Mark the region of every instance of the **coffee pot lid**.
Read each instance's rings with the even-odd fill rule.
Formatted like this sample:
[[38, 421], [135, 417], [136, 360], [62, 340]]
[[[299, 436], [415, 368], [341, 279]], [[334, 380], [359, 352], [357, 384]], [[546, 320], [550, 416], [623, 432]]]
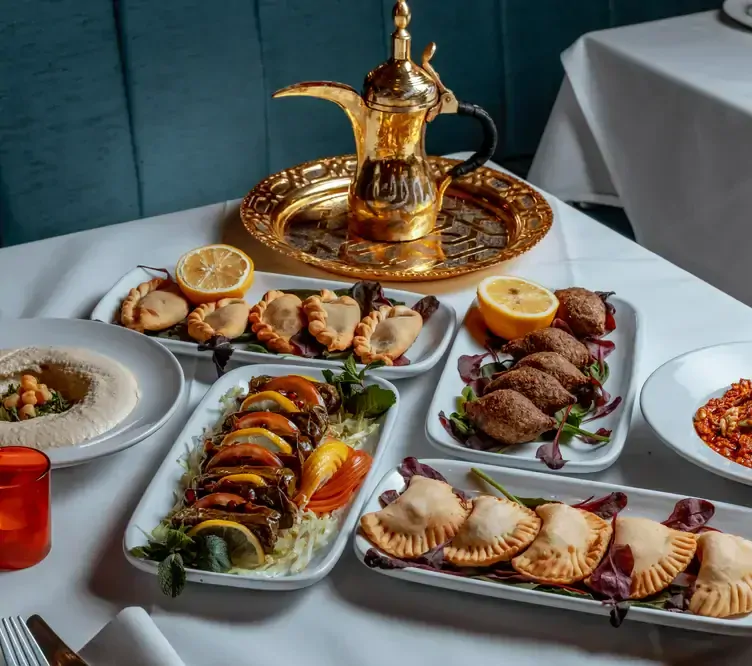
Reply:
[[396, 112], [407, 112], [430, 108], [436, 104], [439, 98], [438, 87], [433, 77], [420, 66], [411, 60], [410, 55], [411, 36], [407, 29], [411, 16], [406, 0], [399, 0], [392, 11], [396, 30], [392, 33], [392, 54], [390, 58], [370, 72], [365, 79], [363, 91], [363, 100], [368, 107], [378, 110]]

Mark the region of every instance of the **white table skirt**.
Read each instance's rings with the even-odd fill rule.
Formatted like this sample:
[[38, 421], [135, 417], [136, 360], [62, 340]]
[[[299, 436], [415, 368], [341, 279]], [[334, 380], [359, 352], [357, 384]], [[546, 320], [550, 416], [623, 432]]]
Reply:
[[[744, 641], [627, 622], [615, 631], [604, 618], [455, 593], [396, 581], [365, 569], [348, 549], [329, 577], [309, 590], [280, 593], [191, 585], [177, 601], [162, 597], [155, 578], [128, 565], [122, 554], [123, 529], [147, 483], [204, 390], [214, 371], [206, 362], [186, 359], [183, 363], [191, 388], [187, 405], [162, 431], [124, 453], [84, 466], [56, 471], [53, 475], [53, 550], [44, 563], [25, 571], [0, 574], [0, 615], [40, 613], [75, 648], [81, 646], [125, 606], [144, 605], [188, 666], [215, 664], [304, 664], [308, 666], [410, 664], [508, 663], [522, 665], [662, 664], [713, 652], [708, 661], [683, 663], [719, 663], [721, 651], [742, 649]], [[752, 328], [752, 310], [551, 197], [556, 217], [555, 228], [536, 249], [497, 271], [520, 274], [544, 283], [612, 290], [637, 304], [645, 333], [638, 368], [640, 383], [658, 364], [682, 352], [714, 343], [744, 339]], [[210, 241], [229, 240], [254, 253], [259, 251], [239, 229], [235, 203], [227, 203], [0, 250], [0, 308], [5, 316], [83, 317], [118, 277], [137, 264], [170, 265], [183, 251]], [[749, 488], [709, 475], [670, 452], [650, 433], [637, 408], [625, 452], [615, 466], [593, 478], [749, 505]], [[399, 382], [403, 412], [380, 474], [406, 455], [436, 456], [424, 438], [425, 409], [442, 368], [425, 376]], [[443, 297], [463, 314], [474, 297], [470, 290]], [[415, 289], [436, 287], [416, 284]]]
[[750, 210], [752, 206], [752, 162], [749, 157], [752, 140], [752, 31], [721, 18], [717, 11], [594, 33], [583, 37], [561, 57], [567, 74], [529, 175], [529, 180], [564, 200], [623, 205], [640, 244], [751, 305], [752, 285], [746, 273], [752, 246], [750, 238]]

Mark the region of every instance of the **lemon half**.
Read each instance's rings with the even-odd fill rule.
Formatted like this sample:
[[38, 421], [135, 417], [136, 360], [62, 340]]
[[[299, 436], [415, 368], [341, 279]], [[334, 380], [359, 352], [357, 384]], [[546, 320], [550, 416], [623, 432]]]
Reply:
[[215, 535], [225, 540], [228, 546], [230, 559], [234, 567], [252, 569], [264, 563], [265, 557], [262, 545], [256, 536], [245, 526], [229, 520], [209, 520], [194, 526], [188, 533], [188, 537]]
[[225, 298], [242, 298], [252, 285], [254, 274], [254, 267], [252, 259], [235, 247], [223, 244], [205, 246], [189, 251], [178, 260], [176, 267], [176, 280], [181, 290], [189, 300], [196, 304], [216, 301]]
[[550, 326], [559, 307], [559, 303], [554, 293], [544, 287], [523, 278], [508, 276], [495, 276], [484, 279], [479, 285], [477, 292], [480, 311], [488, 328], [497, 336], [510, 340], [522, 337], [534, 331]]

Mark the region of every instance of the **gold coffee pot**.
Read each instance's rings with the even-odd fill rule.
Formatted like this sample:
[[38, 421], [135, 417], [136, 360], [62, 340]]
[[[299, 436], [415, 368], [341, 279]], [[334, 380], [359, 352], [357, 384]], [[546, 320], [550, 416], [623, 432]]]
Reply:
[[[344, 110], [351, 122], [356, 140], [357, 172], [349, 190], [349, 230], [357, 236], [376, 241], [411, 241], [425, 236], [433, 230], [444, 194], [451, 181], [480, 167], [494, 154], [497, 141], [496, 127], [488, 113], [476, 105], [458, 102], [454, 94], [444, 86], [430, 63], [437, 47], [433, 42], [423, 52], [421, 67], [410, 59], [411, 38], [407, 28], [411, 17], [407, 2], [401, 0], [394, 6], [393, 15], [396, 28], [392, 35], [392, 57], [366, 75], [362, 96], [349, 86], [333, 82], [303, 82], [277, 91], [273, 97], [310, 96], [332, 101]], [[453, 113], [475, 117], [483, 125], [484, 141], [480, 150], [467, 160], [455, 166], [436, 183], [426, 156], [425, 147], [425, 125], [441, 113]]]

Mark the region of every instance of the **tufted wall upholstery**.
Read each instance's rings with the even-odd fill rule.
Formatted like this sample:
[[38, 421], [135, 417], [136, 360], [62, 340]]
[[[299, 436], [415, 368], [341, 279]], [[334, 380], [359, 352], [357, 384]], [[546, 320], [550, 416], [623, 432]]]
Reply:
[[[345, 116], [335, 106], [308, 99], [270, 100], [272, 90], [305, 79], [332, 79], [359, 87], [366, 72], [387, 57], [393, 0], [5, 0], [0, 11], [0, 244], [8, 245], [238, 197], [269, 172], [307, 159], [352, 151], [352, 137]], [[431, 39], [440, 46], [433, 64], [458, 97], [484, 106], [502, 127], [506, 136], [496, 158], [533, 153], [562, 77], [559, 53], [586, 31], [718, 7], [719, 0], [411, 0], [414, 58]], [[429, 129], [429, 151], [436, 154], [473, 148], [480, 138], [473, 121], [443, 116]]]

